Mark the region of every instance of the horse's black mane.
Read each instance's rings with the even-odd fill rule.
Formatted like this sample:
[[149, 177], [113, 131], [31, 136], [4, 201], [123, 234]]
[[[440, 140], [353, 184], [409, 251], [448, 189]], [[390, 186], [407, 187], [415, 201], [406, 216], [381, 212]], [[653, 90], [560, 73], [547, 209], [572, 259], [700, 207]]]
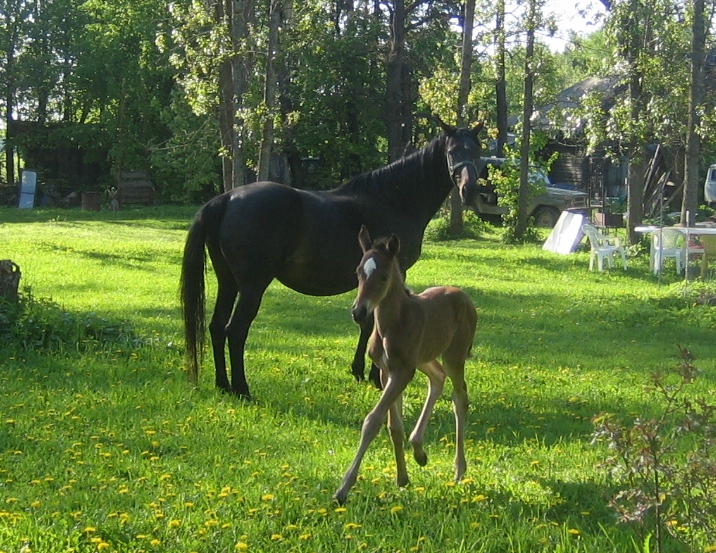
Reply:
[[442, 158], [446, 138], [445, 134], [440, 134], [424, 147], [381, 168], [353, 177], [341, 185], [341, 189], [347, 191], [365, 191], [389, 193], [396, 191], [415, 190], [416, 185], [425, 182], [432, 184], [435, 169], [434, 162], [437, 155]]

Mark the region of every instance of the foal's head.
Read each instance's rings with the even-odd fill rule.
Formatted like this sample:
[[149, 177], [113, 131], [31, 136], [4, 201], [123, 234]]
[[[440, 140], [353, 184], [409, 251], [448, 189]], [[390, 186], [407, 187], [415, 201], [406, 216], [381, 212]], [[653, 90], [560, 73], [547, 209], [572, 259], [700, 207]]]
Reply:
[[400, 241], [396, 235], [392, 235], [388, 238], [381, 238], [373, 242], [366, 227], [362, 226], [359, 235], [359, 242], [364, 253], [356, 271], [358, 278], [358, 293], [352, 307], [352, 316], [355, 322], [360, 324], [368, 318], [386, 295], [393, 279], [399, 272], [397, 261], [397, 256], [400, 250]]

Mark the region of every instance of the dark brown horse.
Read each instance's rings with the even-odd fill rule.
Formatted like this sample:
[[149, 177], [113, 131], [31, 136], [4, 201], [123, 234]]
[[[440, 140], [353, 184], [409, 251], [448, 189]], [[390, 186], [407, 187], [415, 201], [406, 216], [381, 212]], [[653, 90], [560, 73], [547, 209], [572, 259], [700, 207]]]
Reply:
[[[300, 293], [318, 296], [341, 294], [357, 287], [355, 268], [362, 255], [355, 238], [363, 224], [375, 235], [397, 234], [401, 241], [400, 268], [405, 272], [419, 258], [424, 230], [455, 184], [464, 203], [471, 203], [476, 195], [478, 173], [475, 164], [480, 155], [479, 132], [483, 126], [457, 129], [441, 123], [442, 133], [422, 149], [387, 166], [354, 178], [330, 191], [309, 192], [270, 182], [260, 182], [238, 188], [213, 198], [200, 209], [189, 231], [185, 246], [181, 278], [181, 293], [189, 377], [196, 383], [205, 331], [205, 293], [204, 274], [208, 250], [218, 282], [218, 292], [213, 316], [209, 325], [216, 373], [216, 386], [240, 396], [250, 397], [244, 369], [244, 349], [249, 329], [258, 311], [264, 292], [274, 278]], [[372, 327], [372, 319], [361, 327], [361, 335], [351, 369], [357, 379], [363, 379], [366, 343]], [[225, 350], [227, 338], [231, 367], [231, 384], [228, 379]]]
[[364, 226], [358, 236], [364, 255], [357, 269], [358, 291], [352, 310], [353, 319], [360, 324], [375, 312], [375, 325], [370, 339], [369, 356], [380, 369], [384, 389], [377, 404], [366, 417], [362, 428], [359, 448], [334, 497], [340, 504], [344, 503], [351, 488], [357, 479], [359, 467], [370, 444], [378, 433], [387, 413], [387, 424], [396, 459], [398, 486], [407, 486], [408, 477], [403, 449], [404, 433], [402, 418], [402, 393], [418, 369], [429, 378], [429, 392], [415, 427], [409, 438], [415, 460], [423, 467], [428, 461], [423, 447], [423, 436], [435, 403], [441, 394], [446, 377], [450, 377], [453, 387], [452, 398], [456, 428], [455, 481], [461, 480], [466, 468], [464, 437], [468, 404], [467, 389], [464, 378], [464, 365], [473, 343], [477, 320], [476, 308], [465, 292], [458, 288], [445, 286], [429, 288], [417, 296], [406, 290], [398, 263], [400, 241], [396, 235], [372, 242], [368, 231]]

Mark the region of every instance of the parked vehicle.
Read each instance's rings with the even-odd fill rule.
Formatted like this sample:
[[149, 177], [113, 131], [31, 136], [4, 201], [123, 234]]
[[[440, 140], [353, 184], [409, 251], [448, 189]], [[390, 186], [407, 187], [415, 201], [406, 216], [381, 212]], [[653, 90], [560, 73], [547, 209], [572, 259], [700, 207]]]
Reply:
[[704, 186], [704, 199], [706, 203], [709, 207], [716, 208], [716, 164], [714, 164], [709, 167], [706, 178]]
[[[528, 216], [533, 217], [537, 227], [548, 228], [554, 227], [562, 211], [569, 210], [575, 211], [586, 208], [588, 195], [584, 192], [577, 190], [571, 185], [552, 183], [549, 177], [543, 170], [535, 168], [530, 174], [530, 179], [535, 183], [544, 185], [545, 192], [530, 199], [528, 205]], [[470, 207], [482, 218], [489, 221], [494, 221], [508, 212], [508, 208], [498, 205], [498, 197], [495, 186], [491, 183], [489, 177], [490, 167], [499, 167], [512, 161], [504, 158], [480, 158], [480, 178], [488, 183], [478, 195], [474, 204]]]

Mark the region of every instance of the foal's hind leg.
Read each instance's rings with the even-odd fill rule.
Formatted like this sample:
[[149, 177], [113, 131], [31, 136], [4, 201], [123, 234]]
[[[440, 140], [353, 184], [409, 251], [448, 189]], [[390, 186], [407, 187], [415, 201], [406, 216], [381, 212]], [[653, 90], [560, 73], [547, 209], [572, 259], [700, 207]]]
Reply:
[[271, 280], [263, 283], [242, 284], [239, 294], [239, 300], [227, 327], [226, 332], [229, 344], [229, 351], [231, 363], [231, 392], [240, 397], [250, 398], [249, 388], [245, 376], [244, 361], [245, 345], [250, 327], [258, 312], [263, 295]]
[[428, 394], [417, 422], [409, 438], [409, 441], [413, 449], [413, 454], [416, 461], [421, 467], [427, 465], [427, 455], [423, 448], [423, 436], [436, 401], [442, 393], [445, 379], [445, 374], [440, 364], [436, 359], [417, 368], [426, 375], [429, 381], [428, 388]]
[[466, 470], [466, 463], [464, 447], [464, 443], [467, 415], [469, 403], [466, 383], [464, 379], [464, 361], [454, 364], [449, 364], [445, 360], [445, 371], [450, 378], [453, 385], [452, 399], [456, 430], [455, 443], [456, 450], [454, 463], [455, 481], [460, 481]]

